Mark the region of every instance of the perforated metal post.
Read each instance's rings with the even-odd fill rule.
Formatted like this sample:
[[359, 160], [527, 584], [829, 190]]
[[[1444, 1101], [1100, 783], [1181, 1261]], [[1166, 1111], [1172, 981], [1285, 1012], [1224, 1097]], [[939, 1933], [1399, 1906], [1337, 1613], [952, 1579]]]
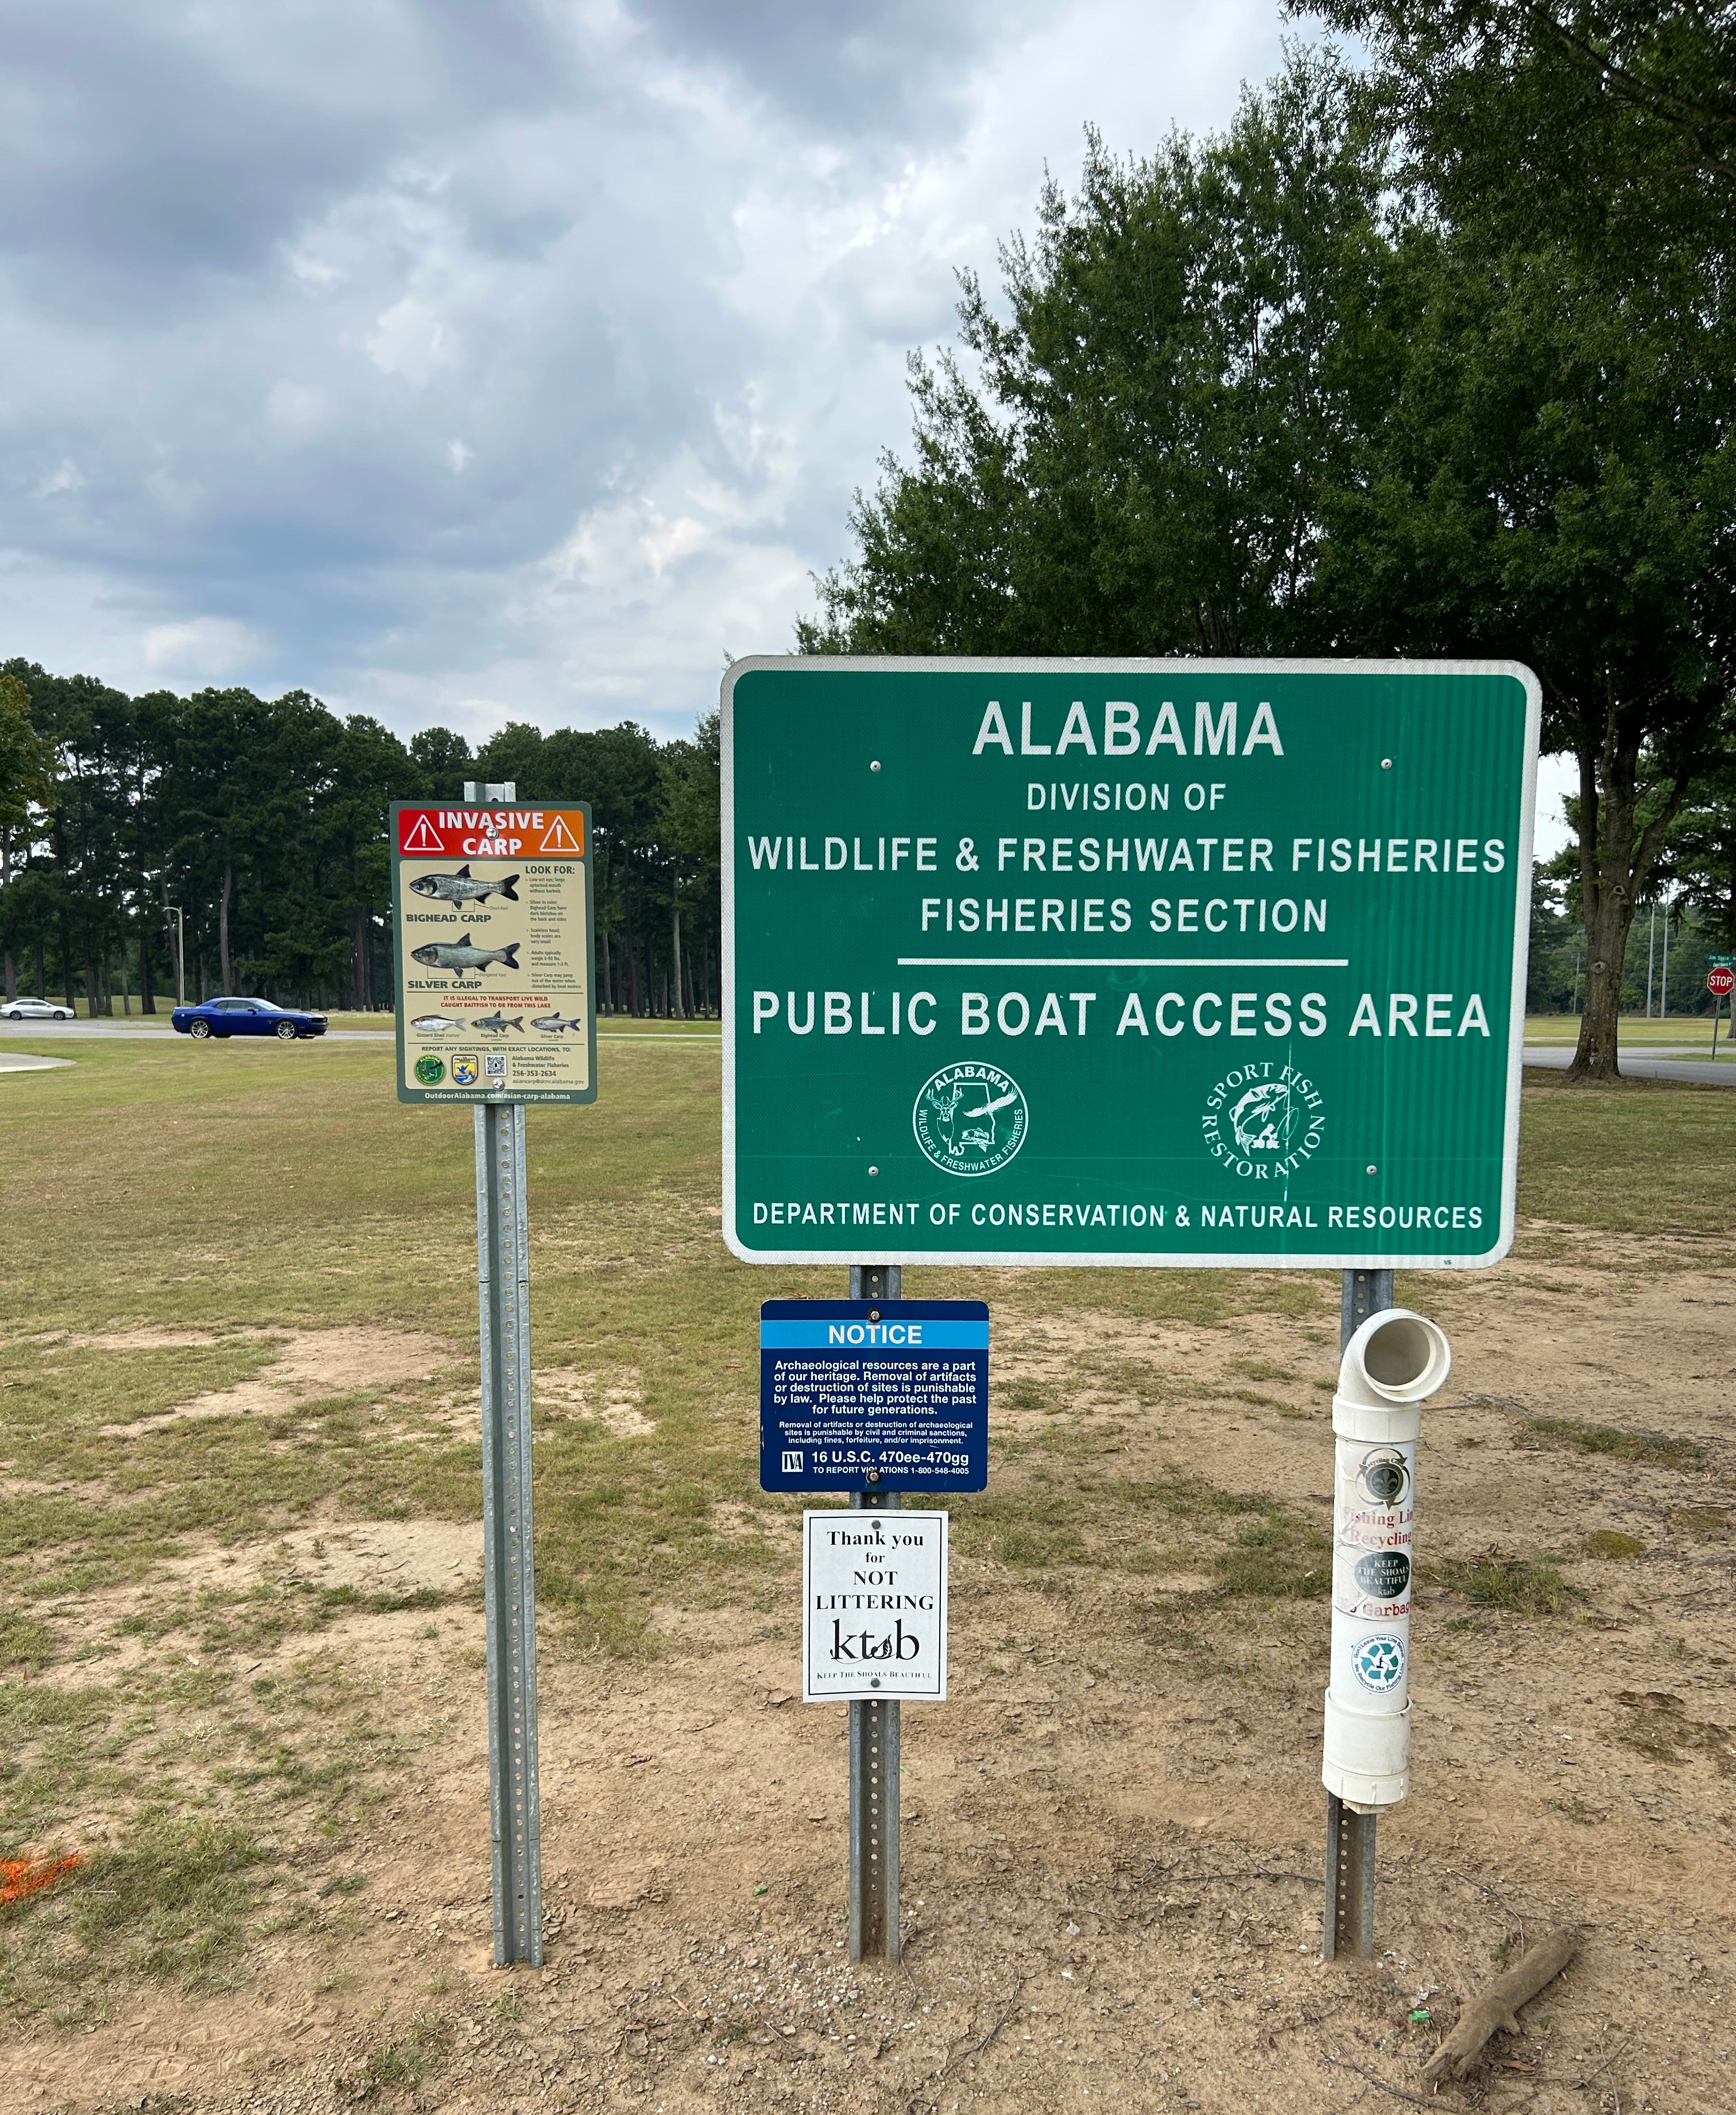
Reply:
[[480, 1309], [486, 1657], [489, 1732], [495, 1965], [542, 1962], [540, 1856], [531, 1478], [530, 1376], [524, 1107], [520, 1103], [487, 1103], [474, 1110]]
[[[850, 1960], [900, 1960], [899, 1878], [900, 1820], [900, 1705], [896, 1700], [854, 1700], [850, 1704], [849, 1952]], [[850, 1297], [854, 1300], [896, 1300], [900, 1295], [901, 1272], [899, 1266], [863, 1264], [850, 1268]], [[851, 1495], [852, 1508], [895, 1511], [900, 1503], [898, 1493], [877, 1489]]]
[[[1326, 1851], [1323, 1952], [1329, 1958], [1342, 1955], [1366, 1959], [1373, 1957], [1376, 1813], [1360, 1811], [1328, 1792]], [[1342, 1273], [1340, 1353], [1358, 1329], [1371, 1316], [1394, 1305], [1394, 1273], [1390, 1270], [1350, 1270]]]

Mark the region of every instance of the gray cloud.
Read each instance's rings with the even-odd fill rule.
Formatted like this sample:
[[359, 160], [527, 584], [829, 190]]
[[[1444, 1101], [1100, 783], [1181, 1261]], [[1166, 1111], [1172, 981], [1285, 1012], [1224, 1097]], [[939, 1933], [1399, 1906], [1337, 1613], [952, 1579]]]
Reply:
[[785, 645], [810, 569], [839, 556], [849, 492], [907, 429], [901, 375], [907, 346], [949, 334], [957, 265], [992, 266], [994, 239], [1028, 215], [1045, 160], [1070, 167], [1088, 118], [1120, 145], [1148, 147], [1174, 122], [1221, 122], [1242, 77], [1275, 56], [1276, 0], [1236, 0], [1216, 11], [1112, 0], [802, 4], [602, 0], [275, 0], [140, 8], [115, 0], [19, 0], [0, 20], [0, 599], [8, 649], [121, 681], [299, 683], [408, 727], [443, 714], [479, 729], [507, 715], [684, 724], [713, 694], [721, 652]]

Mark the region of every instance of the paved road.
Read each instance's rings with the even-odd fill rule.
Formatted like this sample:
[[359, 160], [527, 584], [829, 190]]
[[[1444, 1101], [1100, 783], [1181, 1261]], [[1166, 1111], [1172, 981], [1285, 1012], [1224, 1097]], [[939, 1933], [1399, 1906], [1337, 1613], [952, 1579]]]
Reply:
[[[0, 1021], [0, 1035], [87, 1038], [98, 1039], [153, 1039], [187, 1044], [191, 1039], [176, 1035], [173, 1029], [79, 1019], [71, 1022], [48, 1021], [25, 1022]], [[649, 1042], [708, 1043], [721, 1045], [721, 1035], [715, 1032], [633, 1031], [599, 1029], [598, 1041], [634, 1040]], [[393, 1030], [328, 1029], [326, 1039], [394, 1040]]]
[[[1674, 1059], [1624, 1051], [1619, 1054], [1620, 1068], [1624, 1076], [1736, 1086], [1736, 1063]], [[1566, 1071], [1574, 1053], [1569, 1048], [1526, 1048], [1523, 1059], [1527, 1066]]]

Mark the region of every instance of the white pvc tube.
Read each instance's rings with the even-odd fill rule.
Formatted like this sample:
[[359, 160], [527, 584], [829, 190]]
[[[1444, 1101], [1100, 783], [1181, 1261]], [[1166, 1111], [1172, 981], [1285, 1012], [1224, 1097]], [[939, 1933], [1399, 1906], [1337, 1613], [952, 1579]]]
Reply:
[[1336, 1453], [1331, 1680], [1325, 1701], [1324, 1782], [1328, 1790], [1358, 1809], [1395, 1805], [1408, 1792], [1411, 1565], [1415, 1505], [1416, 1447], [1422, 1399], [1441, 1386], [1451, 1365], [1446, 1339], [1436, 1325], [1405, 1310], [1389, 1310], [1364, 1324], [1345, 1348], [1334, 1408]]

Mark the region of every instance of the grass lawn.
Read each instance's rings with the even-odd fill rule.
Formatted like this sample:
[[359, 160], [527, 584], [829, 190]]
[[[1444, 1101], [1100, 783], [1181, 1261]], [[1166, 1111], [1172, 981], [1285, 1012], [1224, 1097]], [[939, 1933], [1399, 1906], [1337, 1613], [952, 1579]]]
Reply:
[[[10, 1144], [0, 1327], [0, 1860], [52, 1847], [80, 1828], [107, 1844], [64, 1889], [0, 1910], [0, 2008], [99, 2017], [104, 1976], [137, 1971], [210, 1988], [238, 1970], [245, 1934], [318, 1920], [369, 1814], [405, 1779], [406, 1737], [378, 1690], [318, 1648], [323, 1631], [363, 1609], [438, 1625], [475, 1585], [358, 1588], [313, 1580], [291, 1539], [355, 1523], [474, 1522], [480, 1512], [477, 1445], [464, 1407], [474, 1387], [476, 1292], [470, 1113], [397, 1103], [387, 1045], [56, 1042], [48, 1029], [12, 1046], [74, 1057], [70, 1068], [0, 1077]], [[533, 1342], [538, 1374], [538, 1573], [550, 1650], [643, 1661], [658, 1649], [658, 1606], [728, 1607], [783, 1556], [797, 1509], [757, 1489], [757, 1307], [763, 1298], [840, 1291], [841, 1271], [741, 1266], [718, 1239], [719, 1063], [699, 1042], [621, 1040], [595, 1107], [530, 1112]], [[1317, 1591], [1325, 1543], [1314, 1523], [1237, 1477], [1221, 1487], [1193, 1470], [1118, 1468], [1113, 1424], [1057, 1415], [999, 1444], [995, 1489], [956, 1507], [958, 1548], [1037, 1575], [1065, 1563], [1161, 1570], [1163, 1535], [1184, 1534], [1216, 1594], [1278, 1603]], [[1527, 1082], [1520, 1212], [1564, 1227], [1726, 1236], [1732, 1103], [1721, 1090], [1639, 1082], [1587, 1091], [1547, 1077]], [[906, 1275], [907, 1295], [988, 1297], [998, 1317], [1058, 1329], [1088, 1315], [1097, 1337], [1070, 1350], [1068, 1381], [1015, 1383], [1011, 1408], [1057, 1411], [1100, 1370], [1152, 1404], [1213, 1392], [1170, 1373], [1135, 1374], [1101, 1328], [1105, 1316], [1211, 1325], [1253, 1311], [1288, 1317], [1330, 1360], [1339, 1296], [1331, 1273], [919, 1270]], [[387, 1383], [344, 1374], [234, 1410], [302, 1332], [379, 1331], [428, 1349]], [[1550, 1608], [1554, 1576], [1466, 1573], [1463, 1591]], [[1318, 1415], [1241, 1386], [1217, 1391], [1231, 1414]], [[621, 1405], [616, 1420], [564, 1410], [563, 1376], [588, 1400]], [[638, 1038], [709, 1034], [708, 1024], [620, 1024]]]
[[[1654, 1016], [1649, 1020], [1642, 1014], [1624, 1014], [1619, 1021], [1619, 1044], [1624, 1048], [1683, 1046], [1709, 1053], [1712, 1022], [1709, 1012], [1704, 1015], [1675, 1014], [1666, 1018]], [[1578, 1016], [1571, 1015], [1537, 1015], [1526, 1016], [1525, 1040], [1529, 1046], [1577, 1045], [1580, 1026]], [[1727, 1018], [1720, 1015], [1718, 1054], [1722, 1057], [1729, 1027]]]

